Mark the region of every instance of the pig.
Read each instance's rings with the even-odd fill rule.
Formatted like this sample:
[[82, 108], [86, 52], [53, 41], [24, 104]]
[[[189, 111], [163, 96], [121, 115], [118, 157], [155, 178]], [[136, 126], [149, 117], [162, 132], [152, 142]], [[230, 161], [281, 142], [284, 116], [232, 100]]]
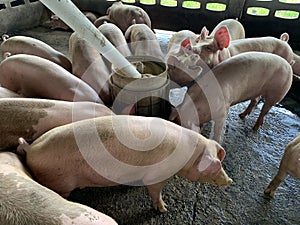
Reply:
[[16, 54], [2, 61], [0, 65], [0, 82], [1, 86], [6, 88], [19, 94], [26, 97], [47, 98], [52, 99], [70, 101], [90, 101], [103, 104], [103, 102], [95, 91], [87, 84], [60, 66], [46, 59], [37, 56], [24, 54]]
[[[200, 55], [191, 51], [191, 47], [190, 43], [195, 41], [197, 36], [194, 32], [187, 30], [183, 30], [173, 34], [168, 44], [167, 53], [166, 58], [165, 56], [165, 61], [168, 66], [168, 74], [170, 78], [171, 82], [171, 88], [174, 88], [178, 86], [183, 86], [188, 83], [194, 80], [201, 72], [205, 65], [200, 57]], [[185, 71], [181, 71], [182, 65], [183, 65]]]
[[[298, 76], [294, 76], [293, 79], [294, 82], [299, 82], [300, 80], [300, 56], [296, 53], [294, 51], [293, 55], [293, 59], [294, 63], [292, 65], [293, 73], [297, 75]], [[281, 34], [280, 39], [286, 42], [290, 41], [289, 40], [289, 34], [285, 32], [286, 33]]]
[[[260, 52], [249, 52], [239, 54], [220, 63], [211, 70], [205, 71], [195, 82], [190, 83], [184, 102], [171, 112], [169, 120], [176, 122], [187, 128], [199, 130], [198, 127], [211, 120], [215, 121], [214, 130], [214, 140], [221, 142], [221, 136], [230, 106], [247, 100], [251, 100], [251, 102], [246, 110], [238, 116], [243, 118], [248, 115], [259, 100], [262, 95], [265, 101], [260, 114], [253, 128], [256, 132], [263, 123], [264, 117], [273, 105], [282, 100], [290, 88], [292, 83], [292, 70], [290, 65], [287, 61], [275, 54]], [[193, 107], [196, 109], [192, 112]]]
[[120, 1], [112, 4], [107, 10], [107, 14], [103, 17], [99, 17], [94, 23], [95, 26], [98, 27], [105, 21], [113, 23], [119, 27], [122, 31], [124, 34], [130, 25], [135, 24], [145, 24], [151, 28], [151, 20], [148, 14], [140, 7], [132, 5], [124, 4]]
[[[58, 16], [54, 14], [55, 15], [51, 15], [50, 25], [50, 28], [54, 30], [54, 29], [58, 29], [67, 30], [67, 31], [71, 30], [71, 28], [61, 20]], [[93, 24], [95, 21], [99, 16], [97, 13], [95, 13], [88, 11], [82, 11], [82, 12]]]
[[[245, 30], [242, 24], [236, 19], [227, 19], [223, 20], [216, 26], [208, 37], [205, 38], [213, 38], [213, 37], [221, 27], [226, 26], [229, 32], [230, 38], [230, 40], [234, 40], [243, 39], [245, 38]], [[200, 33], [207, 34], [208, 34], [208, 32], [202, 32]], [[202, 28], [205, 29], [206, 29], [206, 27]]]
[[11, 91], [8, 89], [0, 86], [0, 98], [16, 98], [23, 97], [18, 94], [12, 91]]
[[61, 66], [68, 71], [71, 72], [72, 65], [69, 59], [62, 53], [56, 50], [47, 44], [43, 42], [42, 41], [31, 37], [23, 36], [16, 36], [10, 37], [7, 35], [3, 35], [2, 38], [3, 38], [3, 42], [2, 42], [0, 47], [1, 51], [4, 55], [3, 57], [4, 59], [11, 55], [20, 54], [27, 54], [39, 56], [43, 58], [47, 59]]
[[223, 26], [218, 29], [219, 35], [216, 33], [213, 39], [206, 39], [201, 38], [201, 33], [195, 44], [191, 43], [193, 51], [199, 53], [202, 60], [211, 68], [215, 66], [226, 59], [241, 53], [244, 52], [254, 51], [265, 52], [276, 54], [287, 60], [291, 65], [294, 63], [293, 58], [293, 51], [289, 44], [284, 41], [274, 37], [268, 37], [248, 38], [230, 41], [230, 36], [227, 27]]
[[225, 156], [225, 151], [217, 142], [208, 139], [198, 133], [184, 128], [166, 120], [155, 117], [150, 117], [119, 115], [93, 118], [54, 128], [41, 136], [30, 145], [22, 138], [19, 138], [18, 152], [26, 156], [26, 163], [38, 181], [66, 198], [73, 189], [91, 186], [97, 187], [110, 186], [121, 184], [146, 185], [152, 200], [154, 208], [162, 212], [167, 211], [161, 192], [169, 177], [175, 174], [194, 181], [206, 182], [220, 186], [227, 186], [233, 182], [222, 168], [221, 162]]
[[81, 79], [95, 90], [103, 101], [105, 105], [110, 106], [112, 103], [112, 98], [110, 93], [109, 84], [108, 80], [111, 73], [111, 68], [105, 62], [101, 55], [88, 41], [81, 37], [75, 32], [71, 34], [69, 41], [69, 48], [72, 61], [72, 74]]
[[126, 56], [131, 56], [132, 54], [126, 40], [124, 35], [120, 29], [119, 27], [112, 23], [105, 23], [98, 27], [98, 30], [114, 45], [123, 56], [128, 57]]
[[0, 117], [1, 121], [0, 128], [0, 151], [12, 148], [18, 146], [18, 139], [21, 135], [26, 141], [31, 142], [33, 141], [47, 131], [55, 127], [84, 119], [109, 115], [113, 115], [112, 111], [104, 105], [91, 102], [72, 102], [57, 100], [22, 98], [0, 98]]
[[273, 197], [275, 192], [277, 188], [285, 179], [288, 175], [290, 175], [298, 179], [300, 179], [300, 135], [298, 134], [286, 147], [282, 159], [281, 158], [279, 169], [276, 175], [267, 187], [264, 192], [264, 193], [269, 195]]
[[160, 60], [164, 60], [164, 55], [161, 49], [160, 44], [154, 32], [145, 24], [133, 24], [126, 30], [125, 35], [126, 40], [130, 43], [130, 47], [133, 54], [133, 55], [140, 56], [151, 56], [156, 58]]
[[104, 225], [116, 225], [115, 220], [108, 216], [85, 205], [66, 200], [58, 194], [34, 181], [23, 163], [23, 160], [15, 154], [11, 152], [0, 152], [0, 205], [0, 224], [7, 225], [45, 224], [50, 225], [55, 225], [59, 224], [64, 225]]

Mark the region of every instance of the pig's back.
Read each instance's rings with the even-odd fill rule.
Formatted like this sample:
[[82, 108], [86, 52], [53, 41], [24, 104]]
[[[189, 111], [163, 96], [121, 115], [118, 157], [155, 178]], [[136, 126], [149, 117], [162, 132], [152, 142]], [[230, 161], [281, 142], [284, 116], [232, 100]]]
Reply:
[[222, 85], [223, 82], [234, 83], [240, 83], [246, 79], [249, 82], [260, 83], [269, 82], [272, 77], [276, 78], [276, 80], [290, 80], [292, 74], [292, 70], [290, 64], [285, 60], [277, 55], [269, 53], [259, 52], [246, 52], [232, 57], [222, 62], [212, 69], [212, 71], [217, 79]]

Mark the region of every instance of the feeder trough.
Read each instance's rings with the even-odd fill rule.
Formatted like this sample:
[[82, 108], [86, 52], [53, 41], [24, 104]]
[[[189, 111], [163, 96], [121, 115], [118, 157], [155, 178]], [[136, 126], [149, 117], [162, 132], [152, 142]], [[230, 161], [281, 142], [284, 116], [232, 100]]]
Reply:
[[119, 70], [118, 70], [113, 66], [113, 71], [110, 78], [110, 86], [112, 97], [114, 101], [112, 109], [117, 114], [133, 114], [143, 116], [152, 116], [164, 118], [167, 118], [170, 112], [170, 105], [168, 100], [169, 90], [169, 77], [168, 77], [166, 64], [156, 58], [148, 56], [130, 56], [126, 58], [137, 70], [142, 76], [142, 78], [134, 78], [126, 76]]

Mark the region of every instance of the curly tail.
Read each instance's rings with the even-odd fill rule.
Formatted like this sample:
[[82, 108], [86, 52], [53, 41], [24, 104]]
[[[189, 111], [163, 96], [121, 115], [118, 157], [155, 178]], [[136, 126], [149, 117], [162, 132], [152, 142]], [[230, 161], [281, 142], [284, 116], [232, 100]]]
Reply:
[[17, 148], [17, 149], [16, 153], [21, 156], [25, 156], [27, 152], [30, 148], [30, 146], [26, 141], [24, 138], [21, 137], [18, 139], [19, 145]]
[[2, 40], [5, 41], [9, 38], [9, 35], [5, 34], [2, 35]]

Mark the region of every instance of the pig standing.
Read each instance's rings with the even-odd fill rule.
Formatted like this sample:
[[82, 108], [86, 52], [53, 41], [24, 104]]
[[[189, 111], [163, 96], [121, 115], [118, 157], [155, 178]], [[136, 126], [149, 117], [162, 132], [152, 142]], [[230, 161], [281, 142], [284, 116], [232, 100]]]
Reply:
[[[50, 24], [49, 24], [51, 29], [56, 29], [71, 30], [69, 26], [62, 21], [57, 15], [51, 15], [51, 17]], [[99, 16], [97, 13], [95, 13], [88, 11], [84, 11], [82, 12], [93, 24]]]
[[139, 7], [132, 5], [124, 4], [120, 1], [112, 4], [107, 10], [107, 15], [103, 17], [99, 17], [94, 23], [95, 27], [99, 27], [104, 21], [113, 23], [116, 25], [124, 32], [133, 24], [145, 24], [151, 28], [151, 21], [149, 15], [140, 7]]
[[[293, 81], [298, 82], [300, 81], [300, 56], [294, 52], [293, 55], [293, 59], [294, 63], [292, 65], [293, 73], [299, 76], [293, 76]], [[289, 34], [287, 33], [283, 33], [282, 35], [281, 33], [280, 39], [286, 42], [288, 42], [289, 38]]]
[[[207, 38], [213, 38], [213, 37], [219, 29], [220, 28], [224, 26], [226, 26], [229, 32], [230, 38], [230, 40], [234, 40], [243, 39], [245, 38], [245, 31], [243, 25], [236, 19], [227, 19], [223, 20], [215, 27], [211, 33]], [[205, 32], [203, 32], [203, 34], [208, 34]], [[205, 26], [203, 29], [205, 28], [206, 30]]]
[[[166, 63], [168, 66], [168, 73], [171, 81], [171, 88], [178, 86], [183, 86], [187, 83], [193, 81], [201, 72], [205, 66], [205, 65], [201, 59], [199, 54], [193, 52], [190, 47], [191, 47], [190, 43], [193, 43], [198, 36], [193, 32], [188, 30], [182, 30], [172, 35], [168, 45], [167, 54], [165, 58]], [[180, 70], [184, 67], [184, 71]]]
[[6, 88], [0, 86], [0, 98], [14, 98], [23, 97], [18, 94]]
[[293, 52], [291, 48], [288, 43], [282, 40], [272, 37], [268, 37], [250, 38], [235, 40], [230, 42], [230, 35], [227, 27], [223, 26], [218, 29], [221, 35], [217, 36], [215, 35], [213, 39], [201, 38], [204, 35], [200, 35], [195, 44], [191, 43], [193, 51], [199, 53], [202, 60], [211, 68], [218, 64], [226, 59], [238, 54], [245, 52], [253, 51], [266, 52], [276, 54], [287, 60], [291, 65], [294, 63], [293, 58]]
[[61, 66], [67, 70], [67, 71], [71, 72], [72, 65], [68, 58], [65, 55], [58, 51], [53, 48], [47, 44], [37, 39], [31, 37], [21, 36], [16, 36], [8, 38], [7, 34], [2, 36], [3, 40], [3, 41], [0, 47], [1, 51], [4, 55], [3, 54], [3, 58], [6, 58], [11, 55], [20, 54], [26, 54], [35, 55], [49, 60]]
[[20, 159], [16, 154], [9, 152], [0, 152], [0, 218], [0, 224], [5, 225], [17, 225], [40, 224], [55, 225], [59, 224], [64, 225], [112, 225], [118, 224], [110, 217], [87, 206], [66, 200], [54, 192], [34, 181]]
[[194, 181], [207, 182], [221, 186], [229, 185], [232, 181], [223, 170], [221, 162], [225, 155], [225, 150], [216, 142], [208, 139], [197, 133], [165, 120], [153, 117], [125, 116], [108, 116], [89, 119], [58, 127], [49, 131], [29, 145], [20, 137], [18, 151], [25, 150], [27, 165], [40, 183], [66, 197], [76, 188], [81, 188], [91, 186], [111, 186], [121, 184], [133, 184], [137, 181], [142, 181], [142, 185], [146, 185], [152, 199], [154, 208], [158, 209], [162, 212], [166, 211], [165, 204], [162, 199], [161, 192], [169, 177], [176, 174]]
[[16, 54], [2, 61], [0, 65], [0, 85], [23, 96], [29, 97], [45, 98], [70, 101], [90, 101], [99, 103], [103, 103], [95, 91], [87, 84], [78, 78], [76, 77], [60, 66], [46, 59], [37, 56], [22, 54]]
[[276, 175], [265, 190], [265, 194], [268, 194], [273, 197], [275, 192], [275, 191], [280, 184], [282, 182], [283, 182], [288, 175], [292, 175], [294, 177], [298, 179], [300, 179], [300, 136], [298, 133], [298, 136], [287, 145], [283, 156], [281, 160], [278, 173]]
[[[262, 95], [265, 101], [260, 114], [253, 128], [255, 131], [262, 125], [264, 117], [273, 105], [282, 100], [290, 88], [292, 81], [292, 70], [290, 64], [285, 60], [277, 55], [268, 53], [256, 52], [249, 52], [237, 55], [221, 63], [203, 75], [198, 81], [191, 84], [184, 102], [175, 110], [171, 113], [169, 119], [178, 123], [188, 128], [192, 128], [193, 124], [199, 126], [211, 120], [215, 121], [214, 134], [214, 140], [220, 142], [222, 130], [224, 126], [230, 106], [248, 100], [252, 100], [248, 107], [240, 116], [242, 118], [249, 114]], [[196, 113], [192, 113], [191, 110], [194, 106]]]
[[97, 117], [100, 116], [113, 115], [112, 111], [104, 105], [91, 102], [73, 102], [41, 99], [19, 98], [2, 98], [0, 101], [0, 118], [2, 122], [0, 124], [0, 151], [13, 147], [18, 146], [18, 139], [20, 136], [24, 137], [27, 141], [31, 142], [47, 131], [55, 127], [84, 119]]
[[112, 99], [109, 88], [109, 84], [108, 80], [111, 72], [111, 69], [106, 65], [104, 60], [100, 54], [88, 41], [80, 37], [75, 31], [70, 37], [69, 41], [69, 45], [70, 53], [72, 61], [72, 72], [75, 76], [79, 78], [89, 85], [98, 93], [100, 97], [106, 105], [112, 105]]
[[116, 47], [123, 56], [128, 57], [126, 56], [131, 56], [132, 54], [126, 40], [124, 35], [120, 29], [119, 27], [112, 23], [105, 23], [98, 27], [98, 30]]
[[133, 54], [133, 55], [140, 56], [151, 56], [156, 58], [162, 60], [164, 59], [164, 55], [161, 49], [160, 44], [156, 36], [152, 30], [145, 24], [136, 24], [132, 25], [126, 30], [125, 35], [126, 40], [130, 43], [130, 47]]

